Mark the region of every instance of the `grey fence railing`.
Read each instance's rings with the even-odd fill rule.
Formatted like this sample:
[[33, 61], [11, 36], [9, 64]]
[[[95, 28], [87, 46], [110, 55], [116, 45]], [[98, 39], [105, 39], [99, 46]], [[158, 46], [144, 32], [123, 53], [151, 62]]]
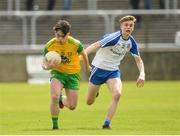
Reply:
[[[11, 17], [13, 16], [18, 17], [22, 19], [22, 43], [23, 47], [28, 47], [32, 48], [36, 47], [37, 33], [36, 29], [37, 25], [37, 20], [39, 17], [46, 16], [90, 16], [99, 16], [103, 17], [104, 21], [104, 33], [106, 33], [113, 32], [115, 29], [115, 19], [117, 16], [124, 15], [129, 15], [127, 14], [136, 15], [166, 15], [167, 17], [170, 15], [174, 15], [175, 19], [177, 16], [178, 15], [180, 15], [180, 10], [178, 9], [171, 10], [169, 9], [167, 10], [81, 10], [61, 11], [0, 11], [0, 17]], [[30, 33], [31, 37], [30, 41], [30, 46], [28, 46], [28, 31], [27, 33], [28, 28], [27, 21], [27, 17], [30, 17]]]

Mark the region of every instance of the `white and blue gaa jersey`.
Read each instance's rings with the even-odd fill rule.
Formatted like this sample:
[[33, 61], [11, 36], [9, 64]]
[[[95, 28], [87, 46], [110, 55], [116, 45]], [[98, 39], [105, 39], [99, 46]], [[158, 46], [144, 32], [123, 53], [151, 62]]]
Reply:
[[127, 52], [132, 52], [130, 53], [134, 56], [138, 56], [140, 55], [138, 50], [136, 42], [132, 36], [130, 36], [128, 40], [123, 39], [122, 35], [120, 31], [115, 32], [104, 36], [102, 38], [99, 42], [100, 42], [101, 47], [97, 52], [92, 62], [92, 65], [99, 68], [112, 71], [120, 69], [119, 68], [119, 66], [121, 61], [124, 57]]

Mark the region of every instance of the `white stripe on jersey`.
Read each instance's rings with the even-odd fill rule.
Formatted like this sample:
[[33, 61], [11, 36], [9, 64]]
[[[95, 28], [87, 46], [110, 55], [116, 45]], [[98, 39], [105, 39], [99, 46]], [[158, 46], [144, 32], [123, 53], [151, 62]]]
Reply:
[[89, 79], [89, 81], [98, 68], [96, 67], [94, 67], [91, 72]]
[[121, 31], [116, 32], [112, 34], [109, 34], [111, 35], [106, 37], [100, 41], [101, 45], [101, 47], [103, 47], [107, 44], [105, 43], [109, 43], [109, 42], [114, 40], [115, 39], [122, 34], [120, 32]]

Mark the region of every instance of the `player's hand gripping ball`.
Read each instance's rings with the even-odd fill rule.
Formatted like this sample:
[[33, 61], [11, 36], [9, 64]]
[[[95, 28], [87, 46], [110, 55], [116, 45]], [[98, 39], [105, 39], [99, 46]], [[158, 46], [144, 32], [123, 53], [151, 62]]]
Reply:
[[58, 65], [61, 63], [61, 58], [60, 54], [56, 53], [58, 52], [53, 51], [49, 51], [45, 56], [45, 60], [48, 62], [51, 62], [49, 61], [53, 62], [52, 61], [55, 62], [57, 66]]

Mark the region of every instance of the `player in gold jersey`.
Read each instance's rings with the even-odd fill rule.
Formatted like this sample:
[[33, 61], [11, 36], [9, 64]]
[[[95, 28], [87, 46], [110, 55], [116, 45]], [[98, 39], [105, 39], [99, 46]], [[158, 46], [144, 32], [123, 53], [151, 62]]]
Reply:
[[[61, 109], [64, 106], [70, 109], [70, 110], [74, 110], [76, 108], [78, 99], [79, 81], [79, 76], [81, 68], [80, 67], [80, 62], [79, 55], [81, 55], [84, 61], [85, 67], [86, 72], [89, 73], [90, 69], [89, 63], [87, 55], [84, 51], [83, 44], [78, 40], [70, 36], [70, 29], [71, 25], [67, 21], [63, 20], [59, 20], [55, 26], [53, 28], [55, 36], [55, 37], [48, 42], [47, 43], [44, 49], [44, 56], [47, 52], [51, 51], [55, 51], [61, 55], [61, 62], [58, 66], [56, 61], [54, 61], [46, 62], [44, 59], [42, 65], [43, 69], [47, 70], [51, 69], [51, 90], [50, 88], [51, 98], [50, 110], [51, 112], [53, 125], [53, 129], [59, 129], [58, 125], [59, 105]], [[62, 96], [62, 89], [65, 88], [66, 97]]]

